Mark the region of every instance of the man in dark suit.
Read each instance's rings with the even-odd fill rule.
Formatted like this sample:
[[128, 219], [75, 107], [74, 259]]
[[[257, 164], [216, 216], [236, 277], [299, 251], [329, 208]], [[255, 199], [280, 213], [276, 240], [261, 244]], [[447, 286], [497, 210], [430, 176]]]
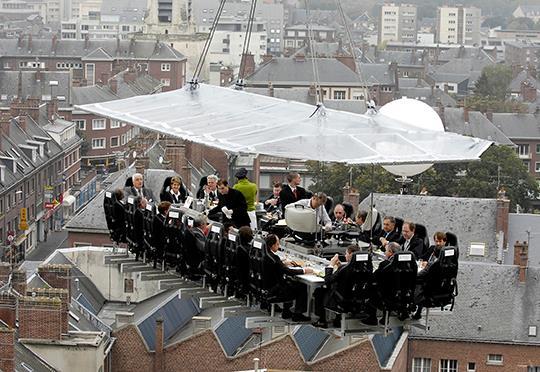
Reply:
[[385, 216], [383, 220], [383, 227], [379, 235], [374, 238], [374, 244], [378, 245], [383, 250], [388, 242], [395, 242], [399, 241], [401, 237], [399, 233], [395, 230], [395, 226], [396, 222], [394, 217], [390, 216]]
[[304, 285], [296, 281], [291, 281], [290, 278], [296, 275], [307, 274], [313, 273], [313, 269], [309, 267], [289, 267], [276, 253], [279, 249], [280, 244], [277, 235], [271, 234], [265, 238], [267, 252], [268, 254], [264, 269], [265, 277], [265, 281], [268, 285], [268, 289], [269, 297], [285, 298], [287, 300], [296, 300], [294, 313], [290, 312], [291, 302], [285, 302], [282, 317], [285, 319], [291, 317], [293, 322], [300, 322], [311, 321], [310, 317], [303, 316], [303, 312], [307, 309], [307, 291]]
[[125, 195], [126, 199], [129, 195], [137, 197], [140, 196], [146, 199], [146, 201], [153, 201], [154, 199], [153, 193], [151, 189], [143, 186], [144, 184], [143, 179], [143, 175], [139, 173], [135, 173], [132, 177], [132, 182], [133, 186], [127, 186], [125, 189]]
[[219, 219], [219, 214], [222, 214], [226, 220], [231, 220], [234, 224], [236, 228], [240, 228], [242, 226], [250, 226], [251, 221], [247, 212], [247, 204], [244, 195], [239, 191], [228, 186], [228, 182], [224, 179], [220, 179], [217, 183], [219, 194], [219, 204], [209, 212], [208, 217], [211, 219]]
[[299, 186], [301, 183], [301, 178], [299, 173], [295, 172], [290, 172], [287, 176], [287, 180], [288, 184], [283, 186], [282, 190], [279, 194], [279, 200], [282, 210], [285, 211], [285, 206], [292, 203], [296, 202], [302, 199], [309, 199], [311, 195], [303, 188]]
[[154, 257], [153, 263], [153, 267], [156, 268], [158, 261], [162, 261], [164, 259], [165, 247], [165, 223], [167, 216], [168, 210], [170, 209], [171, 203], [167, 201], [162, 201], [158, 206], [158, 213], [155, 217], [152, 224], [152, 231], [153, 245], [156, 250]]
[[401, 244], [403, 251], [410, 251], [414, 253], [417, 260], [424, 257], [424, 244], [422, 239], [418, 238], [414, 235], [416, 226], [413, 222], [405, 221], [402, 228], [402, 236], [398, 243]]

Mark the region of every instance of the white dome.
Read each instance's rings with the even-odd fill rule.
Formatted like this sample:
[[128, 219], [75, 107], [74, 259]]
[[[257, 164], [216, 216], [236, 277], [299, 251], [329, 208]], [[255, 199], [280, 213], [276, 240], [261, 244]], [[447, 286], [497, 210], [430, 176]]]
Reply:
[[401, 98], [402, 99], [392, 101], [381, 107], [379, 111], [382, 115], [407, 124], [416, 128], [441, 132], [444, 132], [444, 126], [437, 112], [431, 107], [425, 103], [415, 99]]

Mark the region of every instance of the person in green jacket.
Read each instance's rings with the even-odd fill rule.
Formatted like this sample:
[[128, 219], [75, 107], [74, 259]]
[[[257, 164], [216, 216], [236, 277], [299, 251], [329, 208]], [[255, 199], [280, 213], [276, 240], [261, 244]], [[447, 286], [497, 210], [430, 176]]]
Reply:
[[257, 191], [258, 193], [257, 185], [254, 183], [249, 181], [247, 177], [247, 172], [246, 168], [241, 168], [235, 173], [235, 177], [238, 179], [237, 183], [232, 187], [241, 192], [244, 196], [246, 200], [247, 204], [247, 209], [251, 222], [251, 228], [256, 230], [257, 226], [257, 222], [256, 218], [255, 209], [257, 198]]

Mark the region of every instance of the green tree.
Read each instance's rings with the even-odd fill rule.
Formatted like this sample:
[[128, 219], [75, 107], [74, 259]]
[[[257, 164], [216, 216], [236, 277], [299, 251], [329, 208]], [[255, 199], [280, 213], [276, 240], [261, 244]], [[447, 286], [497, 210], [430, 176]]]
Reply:
[[519, 17], [521, 18], [511, 18], [508, 23], [506, 28], [508, 29], [515, 30], [532, 30], [535, 28], [535, 24], [533, 20], [529, 18], [523, 17]]
[[81, 156], [85, 156], [88, 152], [90, 148], [90, 145], [84, 134], [81, 130], [77, 128], [76, 130], [76, 134], [84, 141], [81, 143], [80, 154]]
[[510, 66], [499, 64], [487, 66], [483, 69], [480, 77], [476, 82], [474, 91], [476, 95], [487, 97], [493, 97], [500, 100], [504, 100], [506, 96], [508, 87], [512, 79], [512, 72]]
[[488, 112], [486, 111], [499, 112], [512, 112], [527, 113], [527, 106], [524, 104], [514, 99], [504, 101], [490, 96], [470, 96], [465, 99], [464, 104], [466, 108], [473, 111]]

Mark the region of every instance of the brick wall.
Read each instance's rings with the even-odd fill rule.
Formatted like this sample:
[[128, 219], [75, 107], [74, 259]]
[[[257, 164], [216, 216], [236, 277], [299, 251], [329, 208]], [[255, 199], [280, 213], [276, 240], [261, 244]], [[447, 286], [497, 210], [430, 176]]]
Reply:
[[0, 320], [7, 324], [10, 328], [15, 328], [16, 314], [16, 306], [17, 300], [15, 296], [11, 294], [3, 291], [0, 295]]
[[0, 262], [0, 283], [7, 283], [11, 272], [11, 266], [9, 263], [5, 262]]
[[71, 288], [71, 265], [61, 264], [53, 264], [51, 265], [43, 265], [38, 268], [38, 273], [43, 280], [48, 283], [51, 287], [55, 288], [66, 289], [70, 294]]
[[[413, 339], [409, 341], [409, 368], [412, 368], [412, 362], [413, 358], [430, 358], [433, 371], [439, 370], [440, 359], [454, 359], [458, 361], [458, 367], [459, 371], [466, 371], [469, 362], [476, 363], [476, 371], [489, 372], [527, 372], [527, 367], [532, 366], [540, 366], [540, 346], [534, 346], [512, 345], [485, 343], [453, 342]], [[503, 356], [503, 365], [489, 365], [487, 362], [488, 354], [499, 354]]]
[[112, 246], [112, 242], [108, 233], [88, 233], [76, 232], [68, 231], [67, 243], [67, 247], [74, 247], [76, 243], [79, 244], [83, 243], [98, 247], [103, 246]]
[[15, 342], [15, 333], [14, 329], [4, 328], [0, 327], [0, 371], [7, 372], [14, 372], [15, 356], [14, 344]]
[[153, 367], [153, 353], [149, 352], [135, 326], [131, 325], [115, 330], [113, 336], [118, 338], [114, 345], [112, 351], [112, 357], [113, 363], [112, 370], [118, 372], [127, 371], [125, 372], [136, 371], [152, 371]]
[[12, 288], [20, 294], [20, 295], [24, 295], [26, 292], [26, 281], [27, 277], [26, 272], [25, 270], [13, 270], [12, 275]]
[[34, 297], [22, 297], [19, 301], [19, 337], [22, 339], [26, 338], [37, 339], [60, 340], [62, 332], [62, 304], [60, 299], [56, 298]]
[[64, 289], [56, 288], [29, 288], [27, 292], [27, 296], [34, 296], [40, 297], [53, 298], [60, 299], [61, 303], [62, 310], [61, 318], [62, 316], [62, 333], [67, 334], [69, 326], [69, 307], [70, 301], [69, 294], [68, 290]]

